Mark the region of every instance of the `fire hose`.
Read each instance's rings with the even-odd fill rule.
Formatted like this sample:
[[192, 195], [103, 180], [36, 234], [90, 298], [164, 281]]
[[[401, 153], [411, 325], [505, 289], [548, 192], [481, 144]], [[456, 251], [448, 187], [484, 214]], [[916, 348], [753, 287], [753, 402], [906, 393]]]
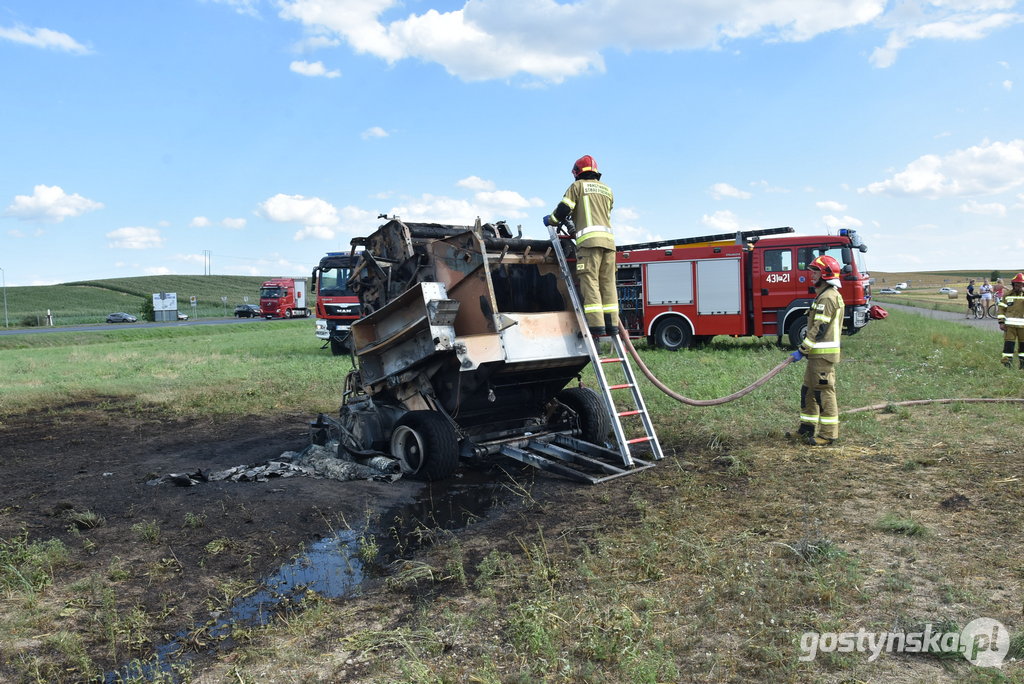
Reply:
[[[702, 400], [693, 399], [681, 395], [669, 388], [651, 372], [633, 346], [625, 329], [620, 328], [620, 336], [628, 352], [647, 379], [665, 394], [682, 403], [692, 406], [711, 406], [724, 404], [742, 397], [763, 385], [794, 361], [788, 357], [762, 377], [747, 387], [721, 398]], [[1024, 398], [945, 398], [941, 399], [912, 400], [897, 402], [889, 402], [840, 411], [844, 414], [848, 414], [886, 409], [891, 407], [933, 404], [968, 403], [1024, 403]]]

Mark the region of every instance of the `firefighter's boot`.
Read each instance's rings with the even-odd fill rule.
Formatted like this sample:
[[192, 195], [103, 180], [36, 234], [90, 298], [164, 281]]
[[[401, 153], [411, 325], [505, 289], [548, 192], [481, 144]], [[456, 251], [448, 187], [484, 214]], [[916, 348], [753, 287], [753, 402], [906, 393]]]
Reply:
[[606, 331], [605, 327], [601, 326], [588, 326], [590, 334], [595, 339], [606, 335]]
[[834, 439], [825, 438], [816, 436], [810, 436], [805, 439], [805, 443], [811, 446], [830, 446], [834, 443]]
[[1008, 369], [1012, 368], [1012, 360], [1009, 358], [1004, 358], [1002, 361], [1002, 365], [1006, 368]]
[[619, 326], [613, 322], [613, 318], [609, 313], [604, 315], [605, 328], [607, 335], [615, 337], [619, 336]]
[[785, 436], [790, 439], [794, 439], [800, 443], [806, 443], [810, 440], [814, 440], [815, 426], [808, 423], [801, 423], [795, 434], [787, 432]]

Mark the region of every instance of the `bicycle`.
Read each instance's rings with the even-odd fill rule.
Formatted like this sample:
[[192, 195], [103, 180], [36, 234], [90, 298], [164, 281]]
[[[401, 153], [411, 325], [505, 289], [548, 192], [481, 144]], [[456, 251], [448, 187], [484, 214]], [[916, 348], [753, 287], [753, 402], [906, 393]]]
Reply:
[[993, 319], [997, 317], [997, 305], [993, 303], [986, 305], [985, 300], [980, 297], [976, 297], [972, 304], [972, 311], [976, 319], [984, 319], [986, 316]]

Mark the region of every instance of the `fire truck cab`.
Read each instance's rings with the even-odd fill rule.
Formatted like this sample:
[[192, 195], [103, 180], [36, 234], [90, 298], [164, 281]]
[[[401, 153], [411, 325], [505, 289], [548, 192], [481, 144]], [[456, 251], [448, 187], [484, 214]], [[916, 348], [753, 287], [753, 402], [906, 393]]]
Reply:
[[785, 336], [793, 347], [801, 343], [807, 328], [807, 311], [815, 295], [807, 265], [817, 256], [828, 254], [842, 264], [841, 291], [845, 302], [844, 333], [853, 334], [869, 322], [870, 281], [861, 256], [868, 249], [853, 230], [841, 230], [839, 235], [760, 238], [764, 234], [793, 233], [789, 227], [623, 246], [617, 247], [619, 304], [622, 323], [632, 337], [646, 337], [652, 345], [672, 350], [709, 342], [715, 335], [758, 336], [775, 335], [780, 343]]

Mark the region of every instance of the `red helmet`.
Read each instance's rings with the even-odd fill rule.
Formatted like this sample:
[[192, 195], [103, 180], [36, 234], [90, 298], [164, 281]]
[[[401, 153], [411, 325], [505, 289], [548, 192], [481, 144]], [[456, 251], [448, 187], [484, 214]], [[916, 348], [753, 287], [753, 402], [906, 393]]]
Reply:
[[814, 269], [820, 271], [822, 279], [828, 280], [838, 278], [841, 268], [836, 259], [827, 255], [823, 255], [814, 259], [808, 266], [809, 269]]
[[589, 171], [598, 172], [598, 165], [591, 155], [585, 155], [576, 160], [573, 166], [572, 171], [574, 178], [578, 179], [581, 174]]
[[1018, 273], [1012, 278], [1011, 283], [1024, 283], [1024, 272], [1020, 273]]

